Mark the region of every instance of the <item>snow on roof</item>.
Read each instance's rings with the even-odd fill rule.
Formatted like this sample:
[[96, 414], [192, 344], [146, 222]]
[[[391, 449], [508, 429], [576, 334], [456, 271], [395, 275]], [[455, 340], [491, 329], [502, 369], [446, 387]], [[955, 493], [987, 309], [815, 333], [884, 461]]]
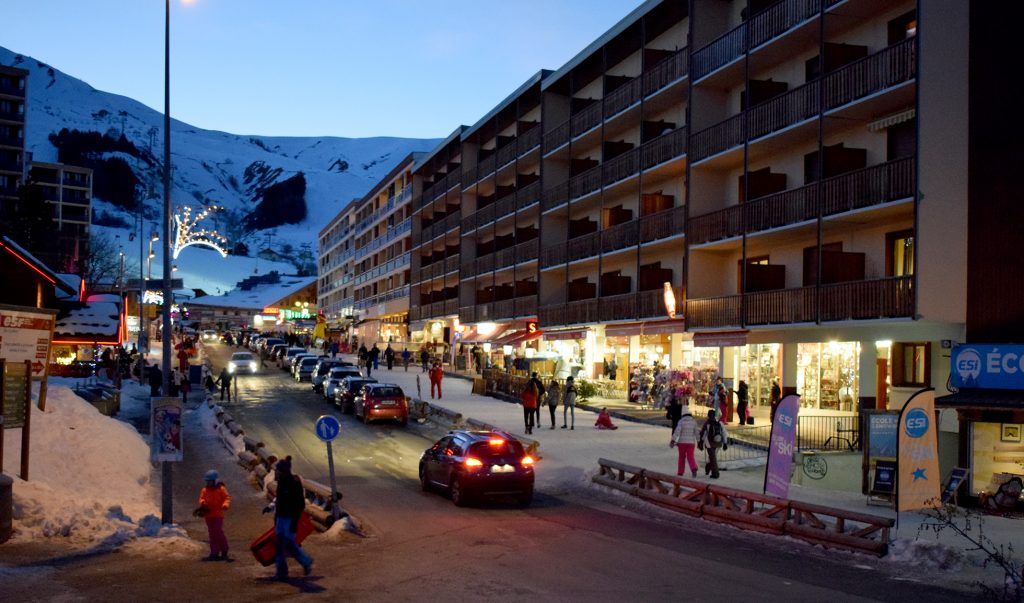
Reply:
[[54, 283], [56, 289], [65, 291], [70, 294], [77, 294], [77, 289], [72, 287], [58, 276], [55, 272], [13, 240], [6, 236], [0, 236], [0, 248], [7, 248], [9, 252], [20, 257], [35, 268], [49, 280]]
[[117, 340], [120, 327], [120, 318], [121, 314], [119, 304], [111, 302], [62, 302], [59, 309], [54, 334], [55, 340], [101, 341]]
[[215, 296], [209, 295], [198, 297], [189, 302], [189, 306], [222, 307], [261, 310], [266, 307], [272, 306], [281, 300], [316, 282], [316, 277], [292, 277], [282, 276], [280, 282], [273, 284], [259, 284], [248, 290], [235, 289], [223, 295]]

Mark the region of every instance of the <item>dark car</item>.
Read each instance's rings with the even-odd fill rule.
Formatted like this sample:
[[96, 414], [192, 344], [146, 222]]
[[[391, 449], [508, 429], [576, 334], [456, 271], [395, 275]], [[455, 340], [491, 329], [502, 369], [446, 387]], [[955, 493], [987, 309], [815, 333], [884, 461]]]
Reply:
[[329, 376], [330, 370], [338, 366], [340, 361], [322, 358], [315, 366], [311, 375], [312, 390], [316, 392], [322, 392], [325, 383]]
[[340, 383], [334, 388], [334, 403], [341, 409], [343, 413], [349, 414], [353, 413], [357, 399], [362, 393], [363, 387], [369, 384], [377, 383], [376, 379], [356, 375], [341, 378]]
[[354, 414], [366, 424], [379, 420], [393, 420], [404, 426], [408, 423], [409, 409], [409, 399], [399, 385], [382, 383], [366, 384], [361, 394], [354, 406]]
[[521, 442], [505, 432], [456, 430], [448, 433], [423, 453], [419, 465], [419, 474], [422, 488], [425, 492], [437, 488], [447, 490], [456, 506], [464, 506], [479, 498], [488, 497], [512, 497], [522, 506], [528, 506], [532, 501], [534, 488], [534, 458], [527, 453]]

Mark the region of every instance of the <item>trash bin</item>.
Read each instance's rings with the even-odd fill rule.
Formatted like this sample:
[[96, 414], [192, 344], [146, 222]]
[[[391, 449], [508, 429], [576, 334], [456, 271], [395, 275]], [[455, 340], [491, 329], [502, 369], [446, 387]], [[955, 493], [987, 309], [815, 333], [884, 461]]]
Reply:
[[12, 534], [13, 498], [13, 479], [7, 475], [0, 474], [0, 544], [9, 540]]

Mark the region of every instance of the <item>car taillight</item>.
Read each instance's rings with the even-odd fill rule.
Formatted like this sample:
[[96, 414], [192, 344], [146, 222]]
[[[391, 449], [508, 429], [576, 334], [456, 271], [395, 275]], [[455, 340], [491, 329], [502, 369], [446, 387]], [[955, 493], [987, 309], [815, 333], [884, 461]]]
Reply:
[[521, 465], [525, 467], [532, 466], [535, 464], [535, 459], [529, 455], [525, 455], [521, 460]]
[[496, 447], [501, 446], [505, 444], [505, 440], [500, 438], [489, 439], [489, 445], [493, 447]]
[[466, 468], [471, 469], [475, 469], [483, 466], [482, 461], [476, 458], [470, 457], [464, 460], [464, 464]]

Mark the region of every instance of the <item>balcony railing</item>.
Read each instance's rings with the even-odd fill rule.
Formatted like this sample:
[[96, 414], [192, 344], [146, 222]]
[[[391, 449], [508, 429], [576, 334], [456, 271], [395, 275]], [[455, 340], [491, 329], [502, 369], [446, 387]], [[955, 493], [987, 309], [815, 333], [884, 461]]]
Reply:
[[476, 212], [477, 220], [477, 228], [481, 228], [493, 222], [495, 218], [495, 204], [492, 203], [481, 208]]
[[611, 92], [607, 94], [603, 102], [603, 114], [606, 119], [617, 114], [640, 101], [642, 84], [642, 77], [638, 76]]
[[521, 210], [539, 201], [541, 192], [540, 185], [540, 181], [536, 181], [524, 187], [520, 190], [516, 192], [515, 199], [516, 209]]
[[444, 302], [443, 309], [444, 315], [452, 315], [457, 314], [458, 308], [458, 299], [449, 299]]
[[[643, 291], [639, 293], [638, 302], [637, 319], [663, 318], [668, 318], [667, 311], [665, 305], [663, 288], [654, 290]], [[673, 287], [676, 300], [682, 300], [682, 293], [680, 287]], [[682, 308], [679, 308], [679, 314], [682, 314]]]
[[712, 328], [757, 325], [839, 321], [865, 319], [909, 317], [914, 314], [913, 276], [903, 276], [835, 284], [788, 289], [711, 298], [689, 299], [686, 303], [686, 318], [688, 326], [694, 328]]
[[546, 268], [552, 266], [563, 264], [566, 262], [567, 254], [567, 248], [566, 243], [562, 242], [547, 246], [542, 250], [541, 259], [541, 267]]
[[724, 121], [693, 134], [690, 143], [690, 155], [692, 161], [697, 161], [744, 143], [744, 137], [746, 117], [746, 113], [740, 113]]
[[684, 233], [685, 207], [677, 207], [641, 217], [639, 221], [640, 243], [646, 243], [682, 234]]
[[476, 313], [476, 306], [463, 306], [459, 308], [459, 317], [461, 323], [472, 323], [477, 321]]
[[495, 155], [492, 155], [480, 161], [478, 165], [476, 177], [477, 180], [482, 180], [490, 175], [495, 171], [496, 159]]
[[600, 232], [593, 233], [574, 238], [568, 241], [567, 249], [568, 259], [570, 262], [590, 257], [597, 256], [600, 242]]
[[602, 102], [596, 101], [571, 117], [571, 136], [574, 138], [592, 129], [601, 123], [602, 115]]
[[916, 77], [916, 37], [912, 37], [855, 62], [825, 77], [824, 82], [825, 105], [827, 109], [832, 109], [885, 89], [910, 80]]
[[492, 308], [493, 319], [512, 318], [515, 314], [515, 304], [514, 299], [503, 300], [494, 302]]
[[576, 199], [597, 190], [601, 187], [602, 175], [602, 165], [597, 165], [574, 177], [569, 180], [569, 199]]
[[639, 224], [639, 220], [633, 220], [605, 229], [600, 232], [600, 245], [603, 253], [607, 253], [622, 249], [627, 247], [636, 246], [638, 242]]
[[495, 263], [495, 255], [492, 253], [476, 258], [477, 265], [476, 270], [477, 275], [493, 271]]
[[540, 145], [541, 139], [541, 126], [538, 124], [519, 135], [516, 142], [517, 154], [521, 156]]
[[907, 157], [833, 177], [795, 189], [766, 196], [704, 215], [691, 217], [687, 226], [689, 243], [693, 245], [762, 231], [816, 219], [819, 213], [819, 192], [821, 196], [821, 214], [827, 216], [915, 196], [916, 189], [915, 170], [915, 157]]
[[641, 168], [645, 170], [687, 154], [687, 128], [683, 126], [676, 129], [671, 132], [649, 141], [641, 146]]
[[565, 316], [566, 324], [571, 324], [594, 323], [600, 321], [599, 303], [604, 301], [597, 298], [593, 298], [570, 302], [565, 305]]
[[570, 119], [552, 129], [543, 135], [543, 151], [545, 154], [550, 152], [567, 143], [570, 137]]
[[637, 298], [636, 293], [628, 293], [619, 295], [603, 296], [599, 298], [598, 310], [599, 320], [603, 322], [607, 322], [635, 318], [637, 306]]
[[540, 238], [538, 238], [517, 244], [514, 249], [516, 263], [522, 263], [538, 259]]
[[477, 275], [476, 268], [477, 262], [476, 258], [471, 260], [467, 260], [460, 265], [460, 279], [464, 279], [473, 277]]
[[441, 233], [446, 233], [451, 230], [452, 230], [461, 225], [462, 212], [460, 208], [450, 214], [444, 219]]
[[567, 202], [569, 195], [569, 182], [564, 182], [549, 188], [544, 191], [542, 201], [542, 210], [546, 211], [550, 209], [554, 208]]
[[513, 265], [516, 261], [515, 246], [497, 251], [494, 256], [494, 266], [495, 270], [500, 270]]
[[517, 149], [515, 141], [510, 141], [498, 150], [496, 154], [496, 166], [500, 168], [510, 163], [516, 159], [517, 155]]
[[468, 233], [476, 229], [477, 225], [478, 212], [475, 212], [467, 216], [463, 217], [461, 227], [461, 232], [464, 234]]
[[494, 203], [494, 212], [495, 220], [499, 220], [503, 217], [512, 213], [515, 211], [515, 193], [511, 192]]
[[731, 31], [727, 32], [707, 45], [696, 51], [693, 55], [692, 75], [693, 79], [699, 79], [738, 58], [746, 51], [746, 23], [742, 23]]
[[602, 181], [605, 187], [636, 174], [639, 170], [640, 156], [641, 148], [634, 148], [606, 162], [602, 166]]
[[814, 80], [769, 100], [752, 107], [748, 113], [748, 127], [747, 138], [754, 139], [782, 129], [793, 124], [815, 117], [819, 113], [820, 99], [820, 80]]
[[459, 269], [460, 263], [460, 256], [457, 254], [446, 258], [444, 264], [444, 270], [445, 274], [453, 272]]
[[643, 96], [648, 96], [686, 75], [688, 67], [688, 49], [684, 48], [664, 59], [643, 74]]
[[566, 321], [566, 310], [564, 304], [559, 303], [552, 305], [540, 307], [537, 312], [539, 322], [545, 328], [551, 326], [568, 324]]
[[784, 33], [793, 27], [819, 14], [821, 4], [819, 0], [783, 0], [754, 15], [750, 22], [750, 41], [751, 47], [755, 47]]

